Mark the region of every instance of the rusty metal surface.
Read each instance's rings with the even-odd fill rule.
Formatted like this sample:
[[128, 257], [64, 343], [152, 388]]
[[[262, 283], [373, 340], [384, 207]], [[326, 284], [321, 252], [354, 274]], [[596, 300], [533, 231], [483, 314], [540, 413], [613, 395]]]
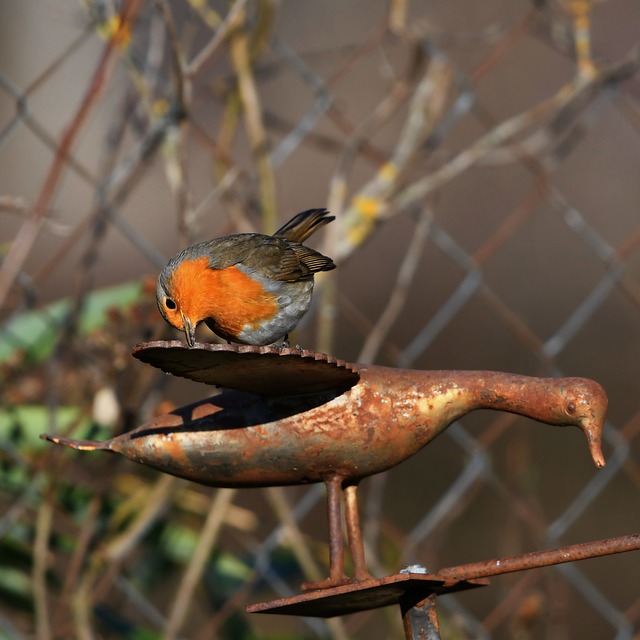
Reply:
[[538, 378], [491, 371], [423, 371], [341, 363], [321, 354], [286, 349], [208, 345], [189, 349], [177, 342], [155, 342], [136, 346], [136, 357], [175, 374], [240, 387], [158, 417], [136, 429], [105, 442], [81, 441], [45, 435], [49, 441], [82, 450], [105, 450], [119, 453], [134, 461], [195, 482], [218, 487], [256, 487], [323, 482], [327, 486], [331, 560], [329, 579], [304, 586], [308, 588], [330, 588], [349, 581], [344, 572], [340, 495], [344, 491], [346, 528], [357, 579], [362, 583], [367, 579], [355, 491], [360, 479], [385, 471], [416, 453], [455, 420], [476, 409], [492, 409], [520, 414], [556, 426], [576, 425], [585, 433], [594, 464], [602, 468], [601, 436], [607, 404], [606, 392], [596, 382], [582, 378]]
[[577, 561], [601, 556], [627, 552], [640, 549], [640, 533], [565, 546], [559, 548], [528, 553], [515, 556], [471, 563], [445, 568], [439, 571], [437, 575], [458, 579], [470, 579], [495, 576], [507, 573], [549, 566], [555, 564]]
[[[375, 366], [349, 365], [361, 377], [358, 383], [346, 392], [334, 391], [296, 396], [267, 397], [236, 391], [226, 391], [216, 396], [173, 411], [107, 442], [77, 442], [55, 437], [48, 439], [75, 448], [112, 450], [142, 464], [204, 484], [223, 487], [250, 487], [323, 482], [332, 477], [355, 481], [391, 468], [417, 452], [454, 421], [473, 410], [487, 408], [518, 413], [552, 425], [575, 425], [584, 430], [595, 464], [600, 467], [605, 464], [601, 449], [601, 431], [607, 403], [605, 392], [595, 381], [579, 378], [548, 379], [485, 371], [430, 371], [404, 370]], [[193, 350], [205, 362], [227, 357], [219, 351]], [[291, 361], [288, 357], [283, 364], [273, 364], [273, 378], [283, 372]], [[270, 363], [277, 361], [277, 356], [269, 359], [257, 376], [262, 378]], [[308, 362], [323, 367], [324, 362], [310, 358]], [[246, 366], [246, 378], [251, 380], [253, 369]]]
[[489, 585], [487, 578], [502, 574], [640, 549], [640, 533], [566, 546], [554, 549], [466, 564], [441, 569], [436, 574], [420, 573], [400, 573], [380, 579], [370, 579], [281, 599], [248, 605], [245, 610], [250, 613], [262, 613], [319, 617], [329, 617], [348, 614], [393, 605], [400, 605], [407, 638], [428, 638], [438, 630], [435, 596]]
[[441, 595], [480, 587], [489, 584], [487, 580], [447, 580], [436, 574], [422, 574], [401, 573], [378, 579], [371, 579], [326, 589], [309, 592], [287, 598], [249, 605], [245, 609], [250, 613], [259, 613], [319, 617], [324, 618], [345, 615], [387, 606], [400, 604], [400, 601], [418, 603], [431, 594]]
[[306, 394], [328, 391], [344, 391], [356, 384], [360, 376], [345, 362], [328, 355], [298, 348], [280, 348], [272, 346], [258, 347], [245, 345], [197, 343], [190, 349], [184, 342], [177, 341], [159, 341], [139, 344], [135, 346], [132, 353], [138, 359], [171, 374], [206, 384], [269, 396]]
[[435, 594], [431, 594], [418, 603], [413, 603], [413, 601], [406, 602], [406, 599], [401, 599], [400, 604], [403, 621], [403, 626], [406, 640], [441, 640], [436, 602], [437, 598]]

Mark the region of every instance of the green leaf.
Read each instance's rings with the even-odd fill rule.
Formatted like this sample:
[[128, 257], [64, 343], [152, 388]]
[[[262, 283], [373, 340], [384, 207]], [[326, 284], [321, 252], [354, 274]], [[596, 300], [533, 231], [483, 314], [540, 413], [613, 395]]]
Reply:
[[[71, 310], [70, 300], [61, 300], [48, 305], [39, 310], [22, 313], [9, 320], [0, 330], [0, 364], [9, 359], [19, 349], [25, 350], [30, 361], [39, 361], [49, 356], [53, 350], [60, 325]], [[86, 297], [80, 320], [80, 330], [84, 333], [90, 333], [105, 324], [108, 310], [112, 308], [125, 309], [140, 300], [142, 293], [141, 281], [133, 281], [127, 283], [95, 291]]]
[[[39, 438], [41, 433], [53, 430], [64, 430], [74, 424], [81, 417], [81, 411], [79, 407], [71, 406], [60, 406], [53, 409], [45, 406], [37, 405], [21, 405], [6, 409], [0, 409], [0, 439], [16, 438], [20, 441], [14, 444], [22, 450], [29, 449], [47, 445]], [[83, 419], [81, 427], [85, 433], [88, 429], [91, 422], [87, 419]]]

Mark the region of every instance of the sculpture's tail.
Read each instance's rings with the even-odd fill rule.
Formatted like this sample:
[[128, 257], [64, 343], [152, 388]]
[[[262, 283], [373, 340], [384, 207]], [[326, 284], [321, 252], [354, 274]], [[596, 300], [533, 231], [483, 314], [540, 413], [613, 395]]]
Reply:
[[108, 441], [103, 442], [87, 440], [75, 440], [67, 438], [46, 434], [41, 434], [40, 438], [51, 442], [69, 447], [78, 450], [85, 451], [110, 450], [110, 442]]

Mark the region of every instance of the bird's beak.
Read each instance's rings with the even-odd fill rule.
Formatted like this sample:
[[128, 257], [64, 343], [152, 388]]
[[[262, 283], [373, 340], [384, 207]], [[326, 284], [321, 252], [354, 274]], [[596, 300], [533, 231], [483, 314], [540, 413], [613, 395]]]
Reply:
[[183, 327], [187, 343], [189, 347], [193, 347], [195, 343], [195, 326], [187, 316], [181, 314], [183, 323]]

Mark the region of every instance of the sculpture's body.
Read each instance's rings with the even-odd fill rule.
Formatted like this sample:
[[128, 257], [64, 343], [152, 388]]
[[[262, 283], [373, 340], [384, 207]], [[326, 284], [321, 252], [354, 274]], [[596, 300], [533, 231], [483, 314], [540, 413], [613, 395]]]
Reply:
[[[212, 486], [254, 487], [320, 482], [334, 475], [353, 482], [389, 469], [417, 452], [456, 419], [474, 409], [489, 408], [518, 413], [551, 424], [578, 424], [586, 432], [597, 466], [604, 465], [599, 448], [597, 405], [603, 404], [600, 389], [594, 382], [581, 379], [545, 379], [490, 372], [450, 371], [406, 371], [376, 367], [361, 367], [361, 382], [343, 394], [320, 393], [308, 396], [269, 398], [243, 392], [229, 391], [162, 416], [130, 432], [103, 443], [89, 443], [89, 449], [108, 449], [159, 470]], [[565, 410], [569, 403], [575, 404], [573, 416]]]
[[330, 586], [344, 582], [339, 496], [344, 488], [347, 529], [357, 580], [367, 576], [358, 520], [355, 486], [362, 478], [387, 470], [414, 454], [458, 418], [471, 411], [486, 408], [516, 413], [553, 425], [576, 425], [584, 431], [596, 466], [604, 466], [600, 440], [607, 400], [603, 389], [594, 381], [581, 378], [547, 379], [484, 371], [413, 371], [374, 366], [349, 365], [359, 376], [359, 381], [346, 391], [323, 391], [302, 395], [263, 396], [241, 391], [228, 391], [160, 417], [132, 431], [102, 443], [49, 437], [52, 441], [85, 450], [110, 450], [156, 469], [204, 484], [222, 487], [251, 487], [324, 482], [328, 487], [330, 536], [332, 556], [330, 579], [314, 586]]

